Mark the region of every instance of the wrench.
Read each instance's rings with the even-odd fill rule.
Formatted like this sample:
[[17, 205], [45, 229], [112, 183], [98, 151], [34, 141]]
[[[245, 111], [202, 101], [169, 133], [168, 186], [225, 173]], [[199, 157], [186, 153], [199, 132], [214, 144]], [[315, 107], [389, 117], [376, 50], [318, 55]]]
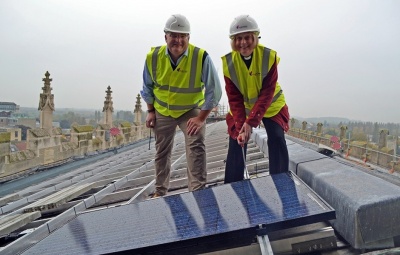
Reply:
[[250, 179], [249, 173], [247, 167], [246, 163], [246, 159], [245, 155], [244, 146], [242, 146], [242, 153], [244, 164], [244, 179]]

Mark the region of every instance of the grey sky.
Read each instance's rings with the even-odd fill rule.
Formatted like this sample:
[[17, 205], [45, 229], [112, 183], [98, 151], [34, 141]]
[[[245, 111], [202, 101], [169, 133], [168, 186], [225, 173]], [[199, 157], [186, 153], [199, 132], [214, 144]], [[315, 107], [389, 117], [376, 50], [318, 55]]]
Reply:
[[[279, 67], [279, 81], [284, 91], [291, 115], [302, 117], [345, 117], [356, 120], [400, 123], [399, 99], [400, 95], [400, 1], [378, 0], [308, 0], [278, 1], [196, 0], [169, 1], [97, 0], [90, 1], [72, 0], [0, 0], [0, 82], [1, 88], [0, 101], [10, 101], [26, 107], [37, 107], [45, 72], [50, 71], [56, 108], [81, 108], [102, 109], [107, 86], [111, 85], [115, 110], [133, 110], [137, 95], [142, 87], [142, 74], [145, 56], [152, 46], [164, 44], [163, 27], [170, 14], [183, 13], [191, 23], [192, 32], [190, 42], [208, 51], [219, 73], [222, 85], [224, 87], [220, 57], [231, 50], [228, 36], [229, 26], [234, 17], [241, 14], [250, 14], [256, 19], [261, 30], [261, 43], [277, 51], [281, 59]], [[221, 104], [227, 105], [227, 100], [224, 92]]]

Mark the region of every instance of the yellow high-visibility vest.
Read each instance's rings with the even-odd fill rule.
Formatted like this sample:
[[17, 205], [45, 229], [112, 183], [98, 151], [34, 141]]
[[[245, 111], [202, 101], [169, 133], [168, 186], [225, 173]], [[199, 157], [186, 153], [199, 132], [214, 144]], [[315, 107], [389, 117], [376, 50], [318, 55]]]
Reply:
[[[253, 51], [252, 60], [250, 68], [247, 68], [238, 51], [234, 51], [222, 57], [223, 67], [223, 74], [233, 82], [239, 90], [243, 96], [247, 116], [250, 111], [258, 99], [259, 94], [262, 87], [262, 82], [268, 73], [274, 63], [276, 57], [277, 65], [279, 62], [279, 58], [274, 50], [269, 49], [259, 44]], [[271, 117], [276, 115], [286, 103], [284, 95], [278, 82], [277, 81], [272, 102], [263, 117]]]
[[188, 56], [183, 56], [183, 57], [177, 67], [173, 70], [169, 58], [166, 54], [167, 46], [153, 47], [147, 55], [146, 62], [149, 71], [154, 84], [154, 93], [155, 97], [154, 106], [159, 113], [165, 116], [170, 116], [176, 118], [190, 110], [200, 106], [204, 103], [204, 84], [201, 80], [202, 66], [202, 61], [204, 50], [198, 48], [193, 45], [189, 44], [188, 49]]

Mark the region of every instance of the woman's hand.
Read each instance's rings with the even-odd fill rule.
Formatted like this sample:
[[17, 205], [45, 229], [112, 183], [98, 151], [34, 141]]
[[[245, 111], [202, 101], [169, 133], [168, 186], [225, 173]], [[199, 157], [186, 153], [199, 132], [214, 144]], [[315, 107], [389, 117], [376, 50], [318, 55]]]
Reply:
[[244, 144], [248, 143], [248, 142], [250, 139], [252, 131], [252, 127], [249, 124], [245, 123], [244, 123], [240, 131], [239, 130], [239, 135], [237, 139], [239, 144], [239, 145], [244, 146]]

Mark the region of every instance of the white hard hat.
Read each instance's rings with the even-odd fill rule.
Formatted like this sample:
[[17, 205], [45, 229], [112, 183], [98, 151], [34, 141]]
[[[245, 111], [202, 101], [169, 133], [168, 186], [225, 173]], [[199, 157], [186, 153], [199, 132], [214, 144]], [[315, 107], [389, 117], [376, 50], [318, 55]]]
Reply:
[[180, 14], [174, 14], [168, 19], [165, 25], [164, 32], [168, 32], [181, 33], [189, 34], [190, 32], [190, 24], [186, 17]]
[[235, 18], [231, 24], [230, 29], [229, 37], [232, 37], [237, 34], [245, 32], [255, 32], [259, 34], [260, 30], [257, 23], [253, 18], [248, 15], [240, 15]]

